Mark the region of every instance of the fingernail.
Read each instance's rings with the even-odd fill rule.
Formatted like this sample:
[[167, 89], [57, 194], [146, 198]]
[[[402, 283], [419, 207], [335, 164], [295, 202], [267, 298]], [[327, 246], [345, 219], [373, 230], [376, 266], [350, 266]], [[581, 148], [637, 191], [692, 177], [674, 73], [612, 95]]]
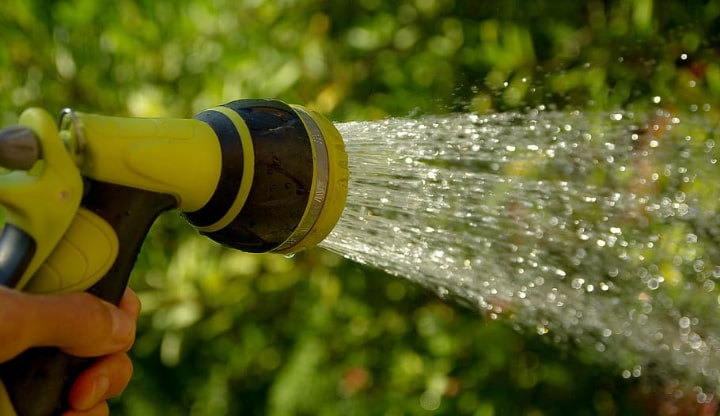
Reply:
[[135, 324], [128, 314], [118, 309], [114, 308], [112, 309], [113, 329], [113, 341], [118, 344], [126, 344], [133, 336], [135, 328]]

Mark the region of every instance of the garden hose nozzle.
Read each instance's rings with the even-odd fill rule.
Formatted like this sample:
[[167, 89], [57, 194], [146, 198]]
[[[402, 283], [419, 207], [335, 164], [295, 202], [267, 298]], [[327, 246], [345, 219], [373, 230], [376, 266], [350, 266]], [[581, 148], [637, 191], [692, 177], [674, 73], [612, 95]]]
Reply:
[[[329, 234], [343, 211], [348, 187], [348, 162], [341, 136], [329, 120], [305, 108], [271, 100], [238, 100], [202, 112], [193, 119], [125, 118], [62, 111], [58, 125], [46, 110], [31, 108], [22, 113], [18, 125], [0, 130], [0, 205], [5, 208], [6, 223], [0, 234], [0, 285], [32, 293], [56, 293], [86, 291], [114, 304], [119, 302], [145, 236], [159, 214], [175, 208], [203, 234], [224, 245], [247, 252], [273, 252], [289, 254], [317, 245]], [[31, 348], [12, 360], [0, 364], [0, 413], [15, 416], [60, 414], [68, 408], [67, 398], [73, 381], [90, 363], [89, 359], [71, 356], [56, 348]]]
[[222, 160], [220, 181], [208, 203], [198, 210], [183, 213], [187, 220], [210, 238], [225, 245], [248, 252], [265, 252], [292, 253], [317, 245], [332, 230], [344, 207], [348, 181], [347, 157], [341, 136], [331, 122], [318, 114], [299, 106], [290, 106], [279, 101], [263, 100], [240, 100], [202, 112], [195, 118], [208, 124], [215, 132], [220, 141]]

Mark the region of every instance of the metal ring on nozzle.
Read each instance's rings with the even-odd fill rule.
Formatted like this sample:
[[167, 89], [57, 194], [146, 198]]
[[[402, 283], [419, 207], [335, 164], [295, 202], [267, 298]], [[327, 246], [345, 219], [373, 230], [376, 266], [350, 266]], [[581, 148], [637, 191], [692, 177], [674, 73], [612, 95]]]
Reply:
[[68, 150], [74, 161], [78, 165], [80, 165], [84, 156], [85, 140], [82, 130], [75, 112], [70, 108], [63, 108], [58, 117], [58, 129], [60, 137]]
[[[344, 209], [347, 195], [349, 178], [348, 159], [343, 139], [337, 129], [328, 119], [313, 111], [297, 105], [290, 106], [299, 114], [313, 138], [313, 142], [318, 140], [326, 153], [326, 171], [319, 162], [316, 167], [318, 173], [322, 169], [327, 175], [326, 187], [322, 200], [319, 211], [315, 212], [309, 207], [306, 211], [307, 223], [313, 222], [303, 236], [293, 245], [282, 244], [283, 250], [277, 249], [272, 251], [285, 254], [292, 253], [316, 246], [330, 233], [340, 218]], [[318, 191], [314, 194], [319, 197]]]
[[276, 252], [292, 252], [294, 247], [303, 240], [316, 223], [326, 200], [329, 178], [329, 170], [328, 153], [323, 133], [320, 128], [310, 115], [301, 108], [295, 107], [294, 109], [305, 125], [310, 135], [314, 153], [315, 171], [314, 190], [311, 195], [304, 215], [297, 227], [285, 241], [272, 251]]

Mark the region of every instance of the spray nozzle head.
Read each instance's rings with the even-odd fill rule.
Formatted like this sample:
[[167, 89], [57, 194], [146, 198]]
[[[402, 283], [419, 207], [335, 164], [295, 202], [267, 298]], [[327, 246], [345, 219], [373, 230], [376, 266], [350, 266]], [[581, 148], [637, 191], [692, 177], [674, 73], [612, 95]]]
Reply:
[[[217, 207], [211, 211], [205, 208], [197, 212], [186, 213], [186, 217], [205, 234], [222, 244], [245, 251], [291, 253], [316, 245], [332, 230], [344, 207], [348, 179], [347, 158], [341, 136], [330, 122], [318, 114], [299, 106], [291, 106], [276, 100], [239, 100], [200, 113], [196, 118], [209, 124], [215, 131], [221, 143], [223, 164], [221, 177], [215, 196], [207, 205]], [[244, 201], [238, 212], [228, 217], [226, 212], [240, 200]]]

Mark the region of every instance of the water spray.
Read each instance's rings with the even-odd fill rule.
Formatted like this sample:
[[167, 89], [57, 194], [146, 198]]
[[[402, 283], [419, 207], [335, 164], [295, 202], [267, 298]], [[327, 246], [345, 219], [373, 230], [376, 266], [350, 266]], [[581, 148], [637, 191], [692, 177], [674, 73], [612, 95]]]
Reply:
[[720, 392], [720, 228], [717, 213], [720, 207], [718, 125], [709, 115], [675, 113], [661, 109], [641, 114], [624, 111], [603, 112], [534, 110], [483, 115], [467, 113], [341, 123], [337, 126], [346, 143], [351, 173], [346, 208], [336, 227], [320, 246], [355, 261], [401, 276], [428, 288], [442, 298], [468, 306], [490, 320], [498, 320], [525, 333], [533, 333], [555, 345], [580, 349], [622, 378], [661, 383], [659, 390], [671, 386], [703, 403], [712, 403]]

